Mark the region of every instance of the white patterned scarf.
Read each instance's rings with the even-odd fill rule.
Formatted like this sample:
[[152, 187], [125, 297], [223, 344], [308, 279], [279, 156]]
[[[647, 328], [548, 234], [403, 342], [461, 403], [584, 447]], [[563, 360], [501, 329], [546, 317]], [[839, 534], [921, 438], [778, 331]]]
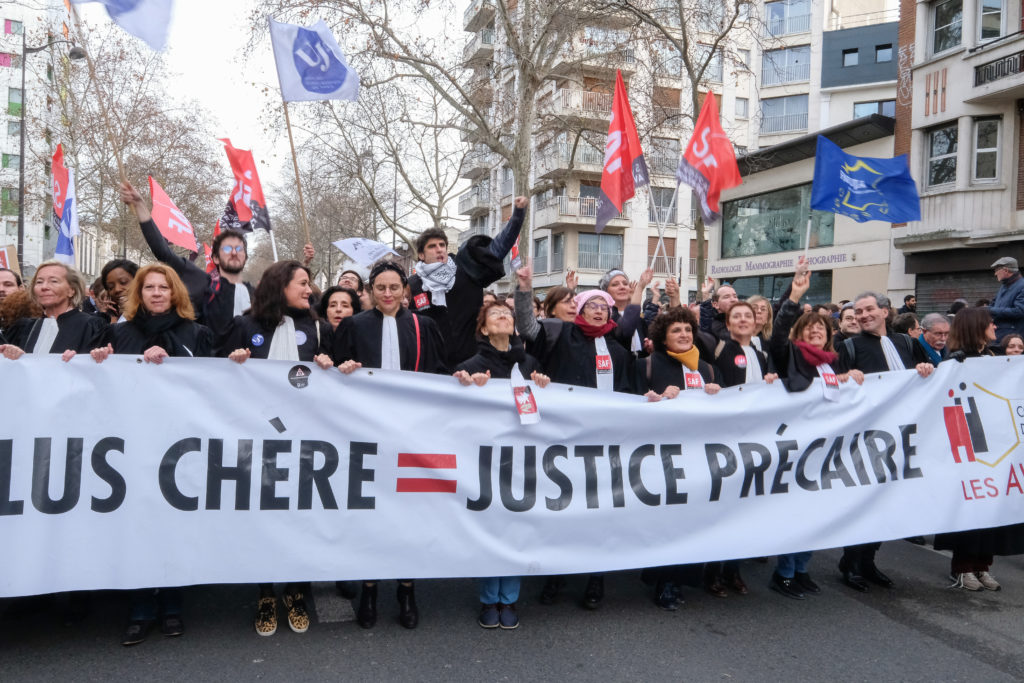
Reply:
[[431, 293], [431, 303], [436, 306], [446, 306], [446, 293], [450, 291], [454, 285], [456, 274], [456, 266], [453, 260], [449, 258], [442, 262], [428, 264], [418, 261], [415, 266], [416, 274], [420, 276], [423, 288]]

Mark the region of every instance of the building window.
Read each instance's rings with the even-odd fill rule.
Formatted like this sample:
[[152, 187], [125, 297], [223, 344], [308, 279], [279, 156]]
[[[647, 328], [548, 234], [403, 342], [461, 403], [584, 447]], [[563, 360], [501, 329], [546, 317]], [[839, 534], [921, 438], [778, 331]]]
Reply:
[[19, 166], [20, 156], [13, 154], [3, 153], [0, 162], [0, 166], [5, 169], [16, 168]]
[[842, 63], [843, 67], [850, 67], [857, 66], [859, 62], [859, 51], [856, 47], [852, 49], [847, 49], [842, 51]]
[[698, 63], [697, 68], [707, 60], [707, 65], [704, 71], [702, 81], [710, 83], [722, 83], [723, 77], [723, 62], [721, 50], [716, 49], [709, 59], [707, 57], [712, 47], [702, 44], [698, 44]]
[[6, 187], [0, 190], [0, 214], [7, 215], [18, 215], [18, 189]]
[[721, 258], [730, 258], [800, 250], [804, 248], [808, 217], [812, 222], [809, 248], [832, 246], [834, 235], [834, 213], [810, 210], [811, 184], [805, 184], [723, 203], [722, 243]]
[[548, 258], [547, 254], [548, 246], [548, 237], [534, 239], [533, 263], [534, 271], [538, 273], [544, 273], [548, 271]]
[[760, 130], [762, 134], [784, 133], [793, 131], [806, 130], [808, 125], [808, 94], [762, 99], [762, 116]]
[[564, 233], [557, 233], [552, 236], [551, 256], [552, 256], [551, 272], [561, 272], [564, 268]]
[[972, 180], [980, 182], [989, 182], [998, 180], [999, 172], [999, 149], [1000, 119], [989, 118], [974, 120], [974, 153], [973, 176]]
[[749, 105], [749, 99], [737, 97], [735, 101], [735, 117], [745, 119], [748, 117]]
[[4, 20], [4, 33], [10, 35], [21, 35], [23, 32], [23, 23], [19, 21], [7, 19], [8, 20]]
[[14, 116], [20, 116], [22, 105], [22, 91], [18, 88], [8, 88], [8, 114]]
[[928, 186], [936, 186], [955, 183], [956, 178], [958, 131], [957, 122], [932, 130], [928, 134], [929, 147], [928, 166]]
[[20, 136], [21, 130], [21, 125], [20, 121], [9, 121], [7, 126], [7, 130], [8, 136]]
[[811, 4], [809, 0], [784, 0], [777, 2], [765, 2], [767, 31], [770, 36], [781, 36], [810, 31]]
[[[658, 247], [658, 236], [648, 236], [648, 250], [646, 263], [654, 263], [653, 269], [655, 273], [675, 274], [676, 246], [676, 238], [672, 237], [664, 237], [661, 247]], [[655, 253], [657, 250], [657, 257], [655, 260]]]
[[875, 50], [875, 59], [876, 63], [892, 62], [892, 44], [886, 44], [884, 45], [876, 45]]
[[956, 47], [961, 44], [962, 25], [962, 0], [942, 0], [934, 4], [933, 11], [933, 32], [932, 53], [939, 53]]
[[804, 45], [782, 49], [765, 51], [763, 56], [762, 71], [762, 86], [768, 86], [794, 82], [808, 81], [810, 73], [810, 45]]
[[[733, 279], [723, 278], [721, 283], [733, 286], [740, 298], [745, 299], [755, 294], [766, 296], [773, 300], [780, 300], [793, 279], [791, 274], [778, 274], [774, 275], [748, 276]], [[813, 275], [810, 279], [810, 287], [801, 302], [805, 303], [814, 303], [834, 300], [833, 291], [833, 270], [815, 270]]]
[[584, 233], [578, 233], [578, 268], [604, 271], [614, 268], [622, 268], [623, 235]]
[[745, 66], [749, 67], [751, 64], [751, 51], [748, 49], [739, 49], [738, 52], [739, 61]]
[[873, 101], [869, 102], [855, 103], [853, 114], [854, 118], [859, 118], [875, 114], [879, 114], [890, 117], [895, 117], [895, 100], [885, 100], [881, 101]]
[[1003, 19], [1002, 4], [1002, 0], [982, 0], [979, 4], [980, 17], [979, 20], [979, 37], [981, 41], [986, 41], [1001, 36], [1003, 32], [1002, 19]]
[[671, 212], [669, 209], [673, 202], [673, 198], [676, 192], [676, 188], [659, 187], [651, 186], [651, 197], [653, 201], [653, 206], [648, 207], [650, 223], [671, 224], [675, 224], [676, 209], [673, 205]]

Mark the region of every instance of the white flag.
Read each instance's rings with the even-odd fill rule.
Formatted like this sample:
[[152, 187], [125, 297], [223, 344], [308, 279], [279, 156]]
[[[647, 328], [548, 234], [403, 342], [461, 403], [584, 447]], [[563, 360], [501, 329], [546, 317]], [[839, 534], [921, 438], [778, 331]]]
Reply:
[[146, 42], [153, 50], [160, 51], [166, 46], [172, 5], [172, 0], [71, 0], [77, 4], [88, 2], [100, 2], [106, 9], [111, 19], [126, 31]]
[[281, 23], [269, 18], [271, 36], [283, 101], [311, 101], [337, 99], [357, 100], [359, 91], [359, 78], [357, 73], [348, 66], [344, 55], [329, 28], [322, 19], [310, 27]]
[[348, 256], [353, 261], [363, 266], [369, 267], [386, 254], [399, 255], [392, 248], [385, 244], [365, 238], [348, 238], [331, 243]]

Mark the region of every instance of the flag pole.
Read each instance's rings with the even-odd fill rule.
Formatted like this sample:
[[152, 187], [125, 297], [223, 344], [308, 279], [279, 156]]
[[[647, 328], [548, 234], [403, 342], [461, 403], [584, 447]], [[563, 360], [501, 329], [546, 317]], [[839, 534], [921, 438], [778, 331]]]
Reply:
[[806, 231], [805, 237], [804, 260], [806, 261], [808, 256], [810, 237], [812, 225], [812, 218], [809, 214]]
[[[662, 219], [658, 210], [653, 201], [653, 193], [648, 191], [651, 206], [655, 209], [656, 223], [659, 237], [655, 252], [649, 267], [653, 269], [655, 261], [659, 253], [664, 247], [664, 233], [667, 227], [667, 223], [673, 212], [678, 194], [679, 185], [677, 184], [664, 220]], [[665, 250], [667, 259], [667, 247]]]
[[[301, 220], [307, 243], [312, 243], [305, 210], [300, 175], [289, 115], [288, 102], [283, 100], [283, 108], [290, 146], [296, 180], [296, 187], [298, 192]], [[277, 260], [275, 246], [275, 261]]]
[[272, 253], [275, 264], [278, 260], [278, 254], [276, 244], [276, 240], [274, 234], [272, 230], [267, 230], [270, 234], [271, 239]]
[[[90, 78], [97, 98], [97, 103], [101, 113], [107, 138], [112, 147], [121, 182], [127, 182], [127, 177], [124, 168], [119, 147], [112, 128], [107, 112], [108, 108], [104, 100], [97, 78], [94, 64], [89, 50], [83, 47]], [[85, 42], [81, 25], [81, 21], [74, 2], [69, 5], [75, 22], [77, 37], [84, 47]]]

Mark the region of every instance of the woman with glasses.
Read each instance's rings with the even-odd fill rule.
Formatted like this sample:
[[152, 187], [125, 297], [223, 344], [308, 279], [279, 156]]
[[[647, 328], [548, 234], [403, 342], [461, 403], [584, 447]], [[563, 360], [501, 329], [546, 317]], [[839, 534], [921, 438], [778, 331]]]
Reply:
[[[341, 373], [350, 374], [360, 367], [435, 373], [446, 373], [443, 361], [443, 342], [439, 331], [433, 320], [409, 311], [401, 305], [408, 279], [401, 267], [391, 261], [381, 261], [372, 268], [369, 278], [369, 285], [374, 307], [341, 321], [335, 337], [333, 355]], [[399, 621], [405, 628], [412, 629], [419, 625], [413, 580], [401, 580], [396, 591], [400, 610]], [[373, 628], [377, 619], [378, 581], [366, 581], [363, 585], [356, 621], [365, 629]]]
[[[490, 378], [509, 379], [513, 368], [517, 363], [522, 376], [544, 388], [551, 380], [540, 372], [540, 365], [534, 358], [526, 353], [522, 343], [515, 335], [513, 313], [503, 304], [495, 300], [484, 304], [478, 315], [476, 330], [478, 341], [478, 353], [457, 366], [454, 375], [464, 386], [476, 385], [483, 386]], [[515, 629], [519, 623], [516, 607], [520, 590], [521, 579], [517, 576], [481, 578], [479, 582], [479, 596], [481, 607], [478, 622], [482, 628]]]
[[[532, 312], [532, 269], [528, 266], [517, 270], [518, 288], [515, 294], [516, 327], [529, 348], [540, 359], [546, 374], [555, 382], [607, 391], [632, 392], [633, 357], [616, 335], [616, 323], [611, 320], [612, 296], [602, 290], [587, 290], [575, 296], [576, 316], [571, 323], [557, 318], [538, 321]], [[588, 609], [598, 608], [604, 596], [603, 575], [589, 575], [581, 606]], [[564, 582], [561, 577], [549, 577], [540, 596], [542, 604], [552, 604]], [[639, 317], [639, 306], [627, 308], [627, 314], [632, 310]]]

